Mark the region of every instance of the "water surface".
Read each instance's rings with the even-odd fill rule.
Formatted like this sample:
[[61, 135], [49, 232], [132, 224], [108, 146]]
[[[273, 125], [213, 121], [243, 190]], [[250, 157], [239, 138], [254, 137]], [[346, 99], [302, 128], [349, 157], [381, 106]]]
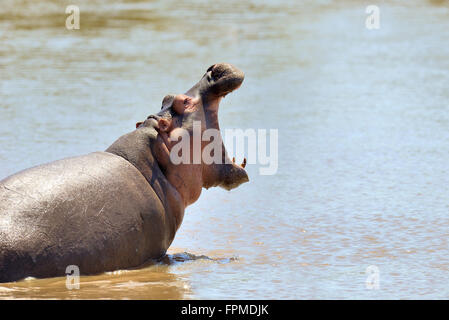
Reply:
[[[243, 86], [221, 102], [220, 117], [221, 128], [275, 128], [279, 130], [279, 169], [275, 176], [259, 176], [258, 165], [249, 165], [250, 182], [230, 192], [218, 189], [204, 191], [199, 201], [187, 209], [184, 221], [165, 260], [139, 269], [81, 278], [81, 289], [67, 291], [64, 278], [32, 279], [0, 285], [0, 298], [209, 299], [422, 299], [449, 298], [449, 178], [448, 174], [449, 154], [449, 90], [449, 5], [447, 1], [290, 1], [232, 1], [219, 2], [193, 1], [76, 1], [81, 11], [81, 30], [68, 31], [65, 27], [65, 7], [74, 1], [2, 0], [0, 11], [0, 178], [47, 161], [106, 149], [117, 137], [133, 129], [136, 122], [157, 111], [164, 94], [183, 92], [198, 80], [208, 66], [221, 61], [233, 63], [247, 74]], [[366, 5], [379, 5], [381, 24], [380, 30], [365, 29]], [[380, 269], [379, 290], [366, 289], [366, 267], [373, 265]]]

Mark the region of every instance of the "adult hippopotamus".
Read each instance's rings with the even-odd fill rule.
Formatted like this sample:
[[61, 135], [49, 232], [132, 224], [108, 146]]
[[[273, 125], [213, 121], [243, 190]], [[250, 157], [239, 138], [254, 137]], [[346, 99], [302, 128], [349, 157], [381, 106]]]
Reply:
[[[192, 133], [194, 122], [200, 123], [201, 131], [211, 128], [219, 130], [218, 109], [221, 99], [228, 93], [238, 88], [244, 80], [244, 74], [234, 66], [222, 63], [211, 66], [198, 83], [184, 94], [168, 95], [164, 98], [160, 112], [136, 124], [136, 130], [122, 136], [105, 151], [61, 160], [27, 169], [0, 181], [0, 282], [14, 281], [29, 276], [42, 277], [64, 276], [68, 265], [78, 265], [81, 274], [92, 274], [121, 269], [138, 267], [150, 259], [159, 258], [165, 254], [182, 222], [186, 206], [197, 200], [203, 187], [220, 186], [229, 190], [249, 180], [243, 164], [237, 165], [229, 159], [220, 136], [222, 153], [219, 157], [222, 161], [211, 163], [189, 161], [175, 164], [170, 156], [170, 150], [176, 145], [174, 135], [179, 129]], [[190, 157], [198, 157], [197, 153], [203, 151], [194, 149]], [[204, 142], [200, 142], [200, 149], [204, 149]]]

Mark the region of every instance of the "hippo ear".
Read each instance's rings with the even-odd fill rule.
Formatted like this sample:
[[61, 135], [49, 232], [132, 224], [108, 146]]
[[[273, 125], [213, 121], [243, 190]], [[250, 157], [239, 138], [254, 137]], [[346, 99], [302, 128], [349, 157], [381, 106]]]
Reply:
[[162, 109], [168, 108], [172, 106], [175, 95], [173, 94], [168, 94], [163, 98], [161, 110]]
[[140, 126], [143, 122], [137, 122], [136, 125], [136, 129]]

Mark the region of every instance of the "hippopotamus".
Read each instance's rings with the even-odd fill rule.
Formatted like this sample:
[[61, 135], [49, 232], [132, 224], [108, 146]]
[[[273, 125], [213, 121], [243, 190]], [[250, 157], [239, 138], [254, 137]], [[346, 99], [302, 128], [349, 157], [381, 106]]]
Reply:
[[[244, 73], [231, 64], [221, 63], [210, 66], [197, 84], [183, 94], [168, 95], [164, 98], [159, 112], [136, 124], [135, 130], [123, 135], [104, 151], [64, 159], [33, 167], [12, 175], [0, 181], [0, 282], [16, 281], [28, 277], [45, 278], [65, 275], [67, 266], [78, 266], [80, 274], [85, 275], [117, 270], [137, 268], [150, 261], [164, 256], [183, 220], [185, 208], [197, 200], [203, 188], [218, 186], [230, 190], [250, 180], [244, 168], [246, 162], [239, 165], [229, 158], [222, 141], [218, 141], [223, 147], [219, 157], [222, 161], [207, 163], [201, 160], [174, 163], [169, 154], [176, 144], [176, 132], [182, 130], [192, 133], [194, 122], [200, 123], [201, 131], [212, 128], [219, 131], [218, 112], [220, 101], [224, 96], [240, 87], [244, 78]], [[195, 157], [206, 145], [201, 141], [199, 150], [194, 148], [189, 157]]]

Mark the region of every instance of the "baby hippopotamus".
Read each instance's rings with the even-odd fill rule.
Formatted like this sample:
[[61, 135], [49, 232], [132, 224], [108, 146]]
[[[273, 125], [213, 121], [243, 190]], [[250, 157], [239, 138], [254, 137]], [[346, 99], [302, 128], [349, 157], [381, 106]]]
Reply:
[[[199, 198], [202, 188], [217, 186], [230, 190], [249, 180], [243, 164], [237, 165], [229, 159], [220, 136], [218, 141], [221, 145], [220, 161], [206, 164], [199, 155], [207, 144], [203, 140], [197, 149], [193, 140], [195, 123], [200, 124], [201, 131], [212, 129], [219, 130], [218, 113], [219, 103], [224, 96], [240, 86], [244, 78], [244, 73], [230, 64], [222, 63], [210, 67], [198, 83], [184, 94], [165, 96], [160, 112], [136, 124], [136, 130], [122, 136], [105, 151], [64, 159], [24, 170], [0, 181], [0, 282], [15, 281], [28, 276], [39, 277], [64, 276], [68, 265], [78, 265], [81, 274], [93, 274], [108, 271], [138, 267], [150, 259], [159, 258], [165, 254], [182, 222], [185, 208]], [[194, 146], [189, 156], [191, 161], [176, 163], [172, 162], [171, 151], [176, 147], [180, 132], [189, 134], [189, 144]]]

